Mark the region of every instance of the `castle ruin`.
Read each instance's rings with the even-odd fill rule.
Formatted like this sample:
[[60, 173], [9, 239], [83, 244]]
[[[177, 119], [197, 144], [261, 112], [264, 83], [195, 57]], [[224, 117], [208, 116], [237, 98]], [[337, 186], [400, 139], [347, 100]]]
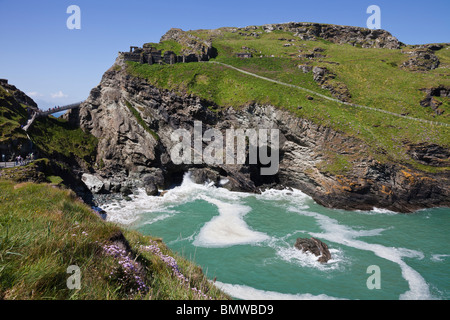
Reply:
[[195, 54], [181, 55], [176, 54], [172, 51], [165, 51], [163, 54], [161, 50], [157, 50], [156, 48], [149, 45], [144, 45], [143, 48], [138, 47], [134, 46], [130, 46], [130, 52], [119, 52], [119, 56], [123, 58], [124, 61], [130, 61], [137, 62], [141, 64], [147, 64], [151, 65], [156, 64], [167, 64], [171, 65], [177, 63], [185, 63], [192, 62], [209, 61], [209, 56], [206, 52], [200, 55]]

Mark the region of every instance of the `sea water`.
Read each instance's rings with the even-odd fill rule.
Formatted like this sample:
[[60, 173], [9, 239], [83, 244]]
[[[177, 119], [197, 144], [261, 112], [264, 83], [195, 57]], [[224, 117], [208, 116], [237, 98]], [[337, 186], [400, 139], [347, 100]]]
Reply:
[[[147, 196], [143, 189], [131, 197], [131, 201], [118, 201], [107, 204], [104, 208], [108, 213], [108, 220], [126, 225], [144, 234], [162, 238], [171, 249], [201, 266], [209, 279], [214, 280], [216, 285], [236, 299], [268, 300], [297, 299], [390, 299], [441, 299], [446, 300], [450, 298], [450, 208], [439, 208], [419, 211], [412, 214], [400, 214], [380, 209], [369, 211], [350, 211], [330, 209], [318, 205], [308, 196], [298, 190], [269, 190], [259, 194], [233, 192], [209, 184], [202, 185], [194, 184], [187, 174], [181, 186], [171, 189], [162, 196]], [[305, 238], [316, 237], [327, 244], [333, 258], [325, 264], [319, 264], [317, 256], [297, 250], [294, 245], [298, 237]], [[379, 286], [375, 288], [369, 284], [375, 277]]]

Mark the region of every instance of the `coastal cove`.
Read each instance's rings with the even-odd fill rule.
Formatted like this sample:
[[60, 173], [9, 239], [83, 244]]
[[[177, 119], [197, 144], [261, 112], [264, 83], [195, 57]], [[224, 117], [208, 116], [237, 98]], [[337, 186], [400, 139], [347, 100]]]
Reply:
[[[450, 46], [442, 25], [424, 36], [428, 42], [404, 43], [388, 30], [359, 26], [310, 22], [280, 22], [272, 14], [260, 20], [222, 21], [202, 12], [216, 6], [201, 5], [189, 12], [185, 4], [155, 12], [155, 3], [126, 3], [118, 12], [123, 23], [118, 33], [100, 18], [117, 18], [105, 11], [95, 19], [90, 9], [101, 5], [87, 1], [83, 6], [83, 29], [69, 28], [70, 35], [81, 34], [80, 42], [66, 43], [45, 31], [52, 44], [36, 45], [37, 34], [16, 34], [5, 43], [19, 53], [6, 57], [0, 81], [0, 300], [170, 300], [173, 304], [157, 303], [163, 314], [198, 316], [258, 314], [284, 318], [269, 300], [449, 300], [450, 292]], [[30, 59], [21, 57], [16, 40], [31, 44], [37, 55], [54, 47], [51, 55]], [[107, 37], [92, 31], [95, 24], [107, 26]], [[273, 12], [281, 5], [248, 6], [255, 14], [262, 6]], [[326, 8], [321, 2], [314, 15], [296, 18], [327, 20], [315, 15]], [[356, 22], [352, 20], [334, 21], [337, 10], [332, 9], [330, 23]], [[203, 13], [198, 21], [181, 23], [183, 19], [195, 20], [193, 13]], [[221, 25], [255, 23], [259, 25], [217, 27]], [[165, 10], [172, 18], [161, 24]], [[44, 13], [44, 22], [58, 20]], [[182, 7], [182, 19], [172, 14]], [[89, 49], [86, 56], [74, 47]], [[239, 3], [240, 13], [248, 3]], [[161, 36], [160, 30], [174, 26]], [[300, 9], [313, 4], [303, 2]], [[69, 34], [57, 32], [66, 39]], [[49, 79], [62, 79], [52, 84]]]
[[[186, 175], [181, 186], [173, 188], [160, 197], [150, 197], [143, 191], [131, 196], [131, 201], [113, 201], [103, 207], [108, 213], [108, 220], [122, 224], [142, 233], [160, 237], [173, 250], [201, 266], [206, 276], [220, 288], [235, 299], [252, 300], [340, 299], [363, 300], [379, 299], [384, 300], [410, 299], [445, 300], [450, 297], [448, 266], [450, 251], [447, 232], [450, 226], [446, 217], [450, 209], [442, 208], [422, 210], [406, 215], [380, 209], [369, 211], [350, 211], [330, 209], [320, 206], [308, 196], [297, 190], [269, 190], [259, 194], [233, 192], [207, 184], [196, 184]], [[297, 237], [315, 237], [327, 243], [333, 258], [326, 264], [319, 263], [316, 257], [293, 248]], [[369, 266], [379, 266], [381, 289], [368, 290], [367, 281], [371, 275], [368, 271]]]

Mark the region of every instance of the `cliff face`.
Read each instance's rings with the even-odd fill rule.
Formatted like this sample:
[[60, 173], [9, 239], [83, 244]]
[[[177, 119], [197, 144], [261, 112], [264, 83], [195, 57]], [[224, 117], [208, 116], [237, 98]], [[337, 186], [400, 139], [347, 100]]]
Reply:
[[[370, 209], [374, 207], [385, 208], [401, 212], [408, 212], [421, 208], [450, 205], [449, 178], [447, 174], [429, 174], [391, 163], [381, 164], [373, 159], [364, 143], [350, 136], [293, 116], [289, 112], [278, 109], [270, 105], [251, 104], [238, 109], [214, 107], [209, 103], [193, 96], [158, 89], [142, 79], [131, 77], [126, 71], [122, 61], [117, 60], [115, 65], [105, 73], [99, 86], [93, 89], [89, 97], [79, 110], [73, 110], [66, 116], [99, 139], [97, 161], [100, 169], [94, 174], [98, 177], [96, 191], [129, 193], [134, 187], [145, 187], [149, 194], [157, 194], [157, 188], [168, 188], [171, 184], [180, 182], [184, 173], [190, 171], [197, 183], [209, 181], [232, 190], [256, 192], [265, 187], [288, 187], [297, 188], [310, 195], [319, 203], [328, 207], [351, 209]], [[278, 129], [280, 134], [280, 164], [278, 174], [271, 176], [261, 176], [260, 165], [245, 164], [239, 165], [175, 164], [171, 158], [171, 151], [176, 143], [171, 140], [171, 135], [175, 130], [183, 128], [193, 133], [195, 120], [203, 122], [203, 132], [210, 128], [219, 129], [226, 137], [225, 130], [231, 128], [253, 128]], [[327, 164], [335, 161], [345, 154], [341, 170], [331, 170]], [[422, 146], [411, 146], [412, 153], [418, 150], [428, 153]]]
[[8, 84], [7, 80], [2, 80], [0, 83], [0, 153], [4, 155], [6, 160], [11, 161], [20, 154], [23, 156], [32, 152], [32, 146], [26, 134], [22, 129], [21, 126], [27, 123], [29, 115], [37, 109], [37, 106], [35, 102], [23, 92], [14, 86], [15, 85]]

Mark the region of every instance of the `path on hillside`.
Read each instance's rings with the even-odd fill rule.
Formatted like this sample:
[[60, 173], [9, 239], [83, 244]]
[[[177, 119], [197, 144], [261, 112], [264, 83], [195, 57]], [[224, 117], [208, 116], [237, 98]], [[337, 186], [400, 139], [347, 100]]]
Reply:
[[249, 72], [227, 64], [215, 61], [210, 61], [208, 62], [224, 66], [235, 70], [244, 74], [248, 75], [268, 81], [281, 85], [290, 87], [301, 90], [320, 97], [325, 99], [331, 101], [350, 106], [383, 113], [398, 117], [421, 122], [433, 125], [438, 125], [443, 126], [450, 127], [450, 124], [435, 121], [431, 121], [424, 119], [416, 118], [384, 110], [357, 104], [346, 102], [333, 98], [324, 95], [309, 89], [294, 85], [285, 83], [277, 80], [272, 79]]

